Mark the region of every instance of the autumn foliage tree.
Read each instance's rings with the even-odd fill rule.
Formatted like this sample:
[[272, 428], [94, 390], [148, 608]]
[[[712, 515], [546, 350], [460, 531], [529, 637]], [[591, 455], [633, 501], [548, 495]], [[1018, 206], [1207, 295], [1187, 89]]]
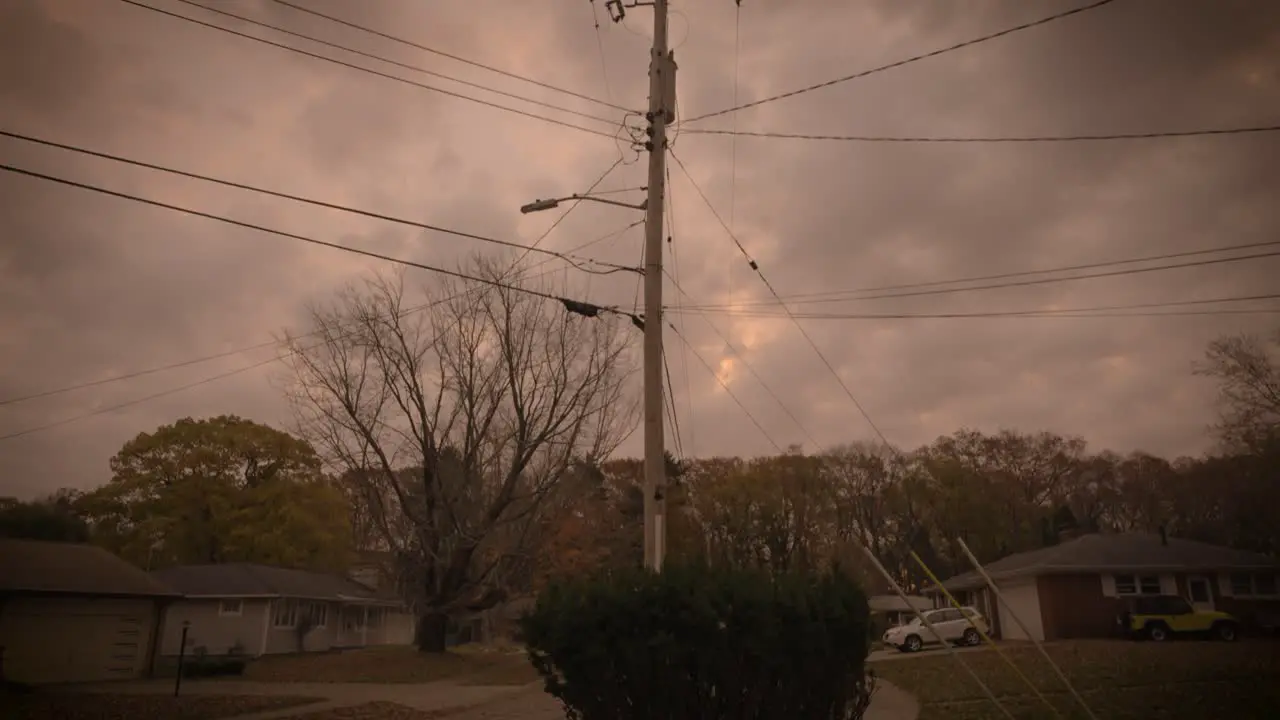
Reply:
[[221, 416], [202, 420], [187, 418], [129, 440], [111, 460], [112, 480], [77, 500], [76, 507], [89, 523], [94, 541], [141, 566], [244, 561], [295, 567], [335, 570], [344, 569], [352, 546], [347, 506], [333, 484], [322, 473], [319, 457], [308, 443], [280, 430], [234, 416]]

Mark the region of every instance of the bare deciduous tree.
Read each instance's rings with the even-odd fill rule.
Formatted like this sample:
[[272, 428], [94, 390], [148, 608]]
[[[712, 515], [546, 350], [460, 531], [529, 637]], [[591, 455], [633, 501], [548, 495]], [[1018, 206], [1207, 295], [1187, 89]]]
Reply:
[[[594, 462], [608, 455], [634, 424], [636, 404], [628, 386], [635, 367], [624, 335], [631, 326], [605, 318], [592, 319], [570, 314], [542, 298], [505, 287], [444, 283], [426, 309], [405, 307], [404, 277], [378, 277], [344, 292], [328, 306], [313, 308], [309, 334], [321, 338], [288, 337], [292, 361], [290, 393], [301, 428], [345, 481], [387, 548], [393, 552], [420, 617], [417, 644], [424, 651], [443, 651], [448, 615], [461, 610], [479, 610], [502, 601], [515, 578], [527, 573], [540, 532], [539, 512], [577, 461]], [[503, 276], [493, 263], [477, 259], [469, 273], [494, 280]]]
[[1256, 447], [1274, 438], [1280, 425], [1280, 365], [1276, 356], [1280, 349], [1280, 328], [1267, 340], [1251, 335], [1227, 336], [1214, 341], [1207, 348], [1204, 361], [1195, 367], [1196, 374], [1215, 378], [1219, 384], [1220, 419], [1216, 429], [1228, 447]]

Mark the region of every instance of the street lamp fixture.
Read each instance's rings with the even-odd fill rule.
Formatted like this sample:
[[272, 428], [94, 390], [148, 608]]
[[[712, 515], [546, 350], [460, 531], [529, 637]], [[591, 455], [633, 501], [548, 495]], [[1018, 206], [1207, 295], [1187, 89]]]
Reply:
[[574, 194], [570, 196], [561, 198], [538, 199], [530, 203], [523, 205], [520, 209], [521, 213], [526, 214], [557, 208], [561, 202], [575, 201], [592, 201], [639, 210], [645, 210], [649, 207], [647, 199], [638, 204], [627, 203], [589, 195]]

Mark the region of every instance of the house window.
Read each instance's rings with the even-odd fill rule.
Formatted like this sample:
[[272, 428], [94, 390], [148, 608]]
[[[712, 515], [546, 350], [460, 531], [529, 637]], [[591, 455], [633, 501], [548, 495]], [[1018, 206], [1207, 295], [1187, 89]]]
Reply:
[[273, 614], [273, 623], [276, 628], [291, 628], [296, 627], [298, 623], [299, 609], [298, 603], [293, 600], [280, 600], [275, 603]]
[[382, 609], [376, 608], [371, 608], [368, 612], [368, 625], [370, 629], [376, 629], [381, 626], [382, 616]]
[[1273, 597], [1279, 594], [1277, 586], [1277, 576], [1273, 573], [1233, 573], [1230, 577], [1231, 594], [1238, 597]]
[[1232, 594], [1236, 596], [1248, 596], [1253, 594], [1253, 580], [1252, 575], [1246, 573], [1233, 573], [1230, 578]]
[[1114, 578], [1116, 594], [1120, 596], [1145, 595], [1157, 595], [1161, 594], [1160, 580], [1158, 576], [1115, 575]]
[[242, 600], [236, 599], [225, 599], [220, 602], [219, 611], [219, 616], [241, 616], [243, 607]]
[[1255, 575], [1254, 590], [1256, 595], [1263, 596], [1275, 596], [1280, 593], [1277, 592], [1277, 575], [1268, 573]]
[[306, 608], [306, 615], [311, 619], [313, 627], [320, 628], [327, 627], [328, 603], [309, 603]]

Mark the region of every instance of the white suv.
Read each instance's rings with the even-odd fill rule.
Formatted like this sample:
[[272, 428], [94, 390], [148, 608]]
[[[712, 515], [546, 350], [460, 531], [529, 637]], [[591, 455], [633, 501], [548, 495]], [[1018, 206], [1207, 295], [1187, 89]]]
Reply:
[[886, 644], [892, 646], [903, 652], [917, 652], [926, 644], [939, 644], [944, 641], [950, 644], [974, 646], [982, 642], [981, 633], [988, 635], [990, 631], [985, 619], [975, 608], [965, 607], [960, 609], [951, 608], [930, 610], [922, 613], [930, 622], [937, 634], [924, 625], [918, 617], [913, 619], [907, 624], [891, 628], [883, 634], [882, 641]]

